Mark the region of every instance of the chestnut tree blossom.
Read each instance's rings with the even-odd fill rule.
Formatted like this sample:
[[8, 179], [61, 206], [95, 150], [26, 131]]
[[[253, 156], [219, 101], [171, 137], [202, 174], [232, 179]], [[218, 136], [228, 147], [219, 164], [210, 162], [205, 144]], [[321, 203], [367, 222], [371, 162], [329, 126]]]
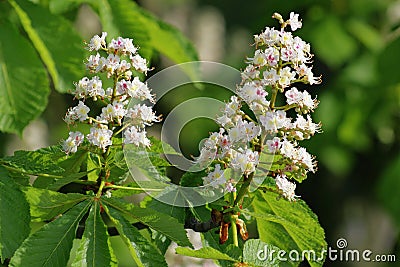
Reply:
[[[297, 197], [295, 193], [296, 181], [300, 182], [307, 177], [307, 173], [316, 171], [316, 159], [304, 148], [299, 145], [300, 141], [311, 138], [315, 134], [320, 132], [321, 127], [320, 123], [314, 123], [310, 114], [317, 108], [318, 102], [308, 91], [308, 87], [304, 90], [299, 90], [297, 84], [313, 85], [321, 82], [320, 77], [315, 76], [312, 71], [312, 57], [310, 45], [293, 33], [303, 26], [298, 14], [291, 12], [288, 20], [284, 21], [281, 15], [275, 13], [273, 17], [281, 23], [281, 29], [266, 27], [264, 31], [254, 37], [255, 54], [247, 59], [248, 64], [241, 73], [242, 82], [237, 85], [236, 95], [231, 98], [215, 121], [221, 126], [219, 132], [212, 133], [204, 143], [197, 161], [200, 167], [210, 165], [208, 175], [202, 179], [204, 185], [220, 186], [225, 192], [236, 193], [245, 180], [251, 179], [255, 172], [260, 173], [265, 177], [270, 177], [275, 180], [277, 192], [290, 201], [294, 201]], [[230, 177], [223, 177], [223, 168], [242, 173], [241, 178], [235, 180]], [[267, 169], [257, 167], [267, 164], [265, 157], [271, 161]], [[252, 111], [246, 113], [241, 109], [246, 106]], [[216, 174], [220, 174], [217, 179], [226, 179], [216, 182]]]
[[[90, 55], [84, 63], [92, 77], [84, 77], [74, 84], [76, 89], [72, 92], [79, 102], [76, 106], [68, 109], [64, 119], [67, 124], [72, 127], [79, 122], [91, 125], [89, 133], [75, 132], [71, 131], [68, 138], [63, 142], [62, 146], [66, 154], [77, 152], [78, 147], [86, 139], [89, 145], [96, 147], [104, 154], [113, 143], [113, 137], [120, 135], [125, 139], [123, 143], [146, 147], [150, 146], [150, 141], [147, 137], [145, 127], [152, 125], [152, 123], [160, 121], [160, 117], [156, 116], [151, 107], [143, 104], [137, 104], [132, 108], [128, 108], [129, 100], [134, 99], [141, 101], [149, 100], [154, 103], [154, 98], [149, 87], [136, 76], [133, 77], [133, 73], [142, 73], [146, 74], [148, 70], [147, 61], [138, 54], [139, 49], [133, 43], [132, 39], [120, 37], [113, 39], [108, 43], [106, 41], [107, 33], [103, 32], [101, 36], [95, 35], [87, 45], [87, 49], [95, 54]], [[100, 102], [102, 107], [100, 114], [92, 114], [91, 110], [84, 102], [89, 99]], [[104, 84], [110, 84], [104, 77], [110, 79], [112, 86], [104, 89]], [[123, 127], [122, 122], [125, 118], [129, 121]]]

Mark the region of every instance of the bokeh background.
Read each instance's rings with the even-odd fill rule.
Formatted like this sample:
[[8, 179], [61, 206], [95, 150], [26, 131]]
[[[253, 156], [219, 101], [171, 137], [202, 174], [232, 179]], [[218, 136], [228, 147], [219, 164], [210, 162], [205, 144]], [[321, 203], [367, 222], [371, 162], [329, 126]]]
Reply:
[[[267, 26], [279, 26], [271, 17], [274, 12], [281, 13], [285, 19], [291, 11], [299, 13], [304, 25], [297, 33], [302, 39], [310, 43], [314, 58], [314, 74], [322, 74], [323, 84], [310, 88], [310, 93], [320, 99], [320, 105], [314, 115], [315, 121], [322, 121], [323, 132], [304, 144], [319, 162], [319, 170], [298, 186], [297, 194], [301, 196], [318, 216], [321, 224], [325, 230], [328, 243], [332, 248], [336, 248], [336, 239], [347, 238], [349, 249], [368, 249], [377, 254], [396, 254], [397, 263], [333, 262], [327, 261], [324, 266], [400, 266], [400, 57], [400, 1], [390, 0], [336, 0], [322, 1], [314, 0], [292, 1], [256, 0], [250, 1], [228, 0], [141, 0], [139, 4], [165, 21], [180, 29], [194, 44], [199, 53], [200, 59], [220, 62], [239, 69], [245, 66], [244, 59], [252, 54], [252, 35], [260, 32]], [[62, 120], [72, 98], [53, 91], [49, 98], [49, 105], [43, 115], [26, 128], [22, 137], [5, 134], [0, 135], [0, 155], [7, 155], [18, 149], [32, 149], [58, 143], [67, 136], [67, 129]], [[228, 100], [230, 93], [221, 88], [206, 86], [201, 90], [192, 86], [182, 86], [165, 96], [156, 106], [158, 113], [166, 115], [176, 105], [190, 98], [204, 96]], [[199, 119], [186, 124], [180, 136], [181, 149], [186, 156], [198, 155], [198, 143], [217, 127], [211, 120]], [[95, 13], [87, 6], [81, 6], [74, 20], [77, 29], [85, 40], [102, 30]], [[198, 263], [171, 256], [170, 266], [197, 266], [207, 263]], [[173, 63], [159, 55], [151, 64], [156, 67], [153, 73]]]

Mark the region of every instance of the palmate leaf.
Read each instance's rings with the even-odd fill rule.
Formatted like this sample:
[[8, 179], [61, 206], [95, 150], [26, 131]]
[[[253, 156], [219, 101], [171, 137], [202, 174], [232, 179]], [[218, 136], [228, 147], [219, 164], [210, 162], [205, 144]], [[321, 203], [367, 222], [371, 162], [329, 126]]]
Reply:
[[146, 266], [150, 267], [153, 266], [167, 266], [167, 264], [164, 257], [159, 250], [134, 227], [130, 224], [128, 220], [124, 218], [120, 212], [111, 207], [104, 206], [105, 209], [110, 218], [115, 225], [122, 239], [127, 246], [133, 259], [134, 259], [136, 264], [141, 267]]
[[86, 221], [85, 225], [85, 229], [82, 238], [80, 242], [80, 247], [78, 248], [77, 255], [73, 262], [71, 266], [75, 267], [82, 266], [88, 267], [117, 266], [117, 261], [113, 251], [111, 247], [109, 236], [107, 231], [107, 227], [103, 221], [100, 212], [100, 204], [98, 200], [95, 200], [90, 210], [89, 215]]
[[[278, 199], [278, 194], [271, 192], [265, 193], [258, 191], [255, 195], [252, 205], [254, 209], [254, 213], [248, 214], [256, 218], [259, 236], [262, 241], [278, 247], [287, 252], [295, 250], [301, 255], [303, 251], [311, 250], [315, 252], [315, 259], [310, 258], [308, 254], [305, 255], [310, 265], [314, 267], [323, 265], [323, 259], [319, 259], [323, 249], [326, 249], [327, 245], [323, 228], [320, 225], [316, 216], [303, 200], [299, 200], [295, 202], [290, 202], [284, 199]], [[292, 263], [295, 267], [298, 263]]]
[[27, 200], [30, 205], [30, 213], [33, 220], [37, 221], [41, 221], [50, 220], [59, 215], [63, 213], [80, 202], [88, 198], [87, 196], [80, 194], [75, 193], [65, 194], [45, 189], [40, 189], [32, 187], [23, 187], [22, 189], [25, 194]]
[[46, 266], [50, 267], [59, 266], [66, 266], [70, 253], [75, 235], [79, 222], [92, 204], [92, 200], [85, 200], [72, 208], [57, 219], [47, 224], [27, 238], [17, 250], [11, 260], [10, 266], [20, 267], [29, 266]]
[[117, 210], [122, 213], [125, 217], [135, 221], [138, 221], [163, 234], [176, 243], [181, 246], [192, 246], [187, 237], [185, 229], [183, 224], [179, 223], [176, 219], [165, 214], [148, 208], [140, 208], [128, 203], [122, 202], [122, 200], [111, 198], [103, 198], [102, 203]]
[[23, 129], [27, 126], [29, 122], [38, 117], [44, 110], [47, 104], [47, 98], [49, 94], [49, 81], [45, 70], [40, 60], [35, 51], [26, 39], [24, 39], [10, 23], [1, 21], [0, 26], [0, 74], [0, 131], [22, 134]]
[[[41, 58], [52, 79], [56, 90], [60, 92], [65, 92], [73, 87], [73, 82], [79, 80], [84, 75], [84, 67], [82, 63], [85, 54], [82, 40], [76, 32], [72, 24], [68, 21], [60, 16], [53, 15], [46, 9], [29, 1], [21, 0], [9, 0], [17, 14], [25, 31]], [[31, 90], [36, 89], [34, 86]]]
[[6, 169], [0, 166], [0, 245], [0, 257], [1, 261], [11, 257], [24, 240], [29, 235], [30, 229], [29, 225], [30, 219], [29, 206], [23, 194], [14, 182], [12, 178], [10, 178]]

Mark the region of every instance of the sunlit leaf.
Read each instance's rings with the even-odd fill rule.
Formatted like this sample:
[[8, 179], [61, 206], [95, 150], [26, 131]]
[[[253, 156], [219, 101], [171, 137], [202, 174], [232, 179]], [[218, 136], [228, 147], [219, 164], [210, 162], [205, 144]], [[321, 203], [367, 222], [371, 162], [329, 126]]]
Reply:
[[4, 22], [0, 23], [0, 75], [0, 131], [22, 134], [23, 129], [27, 126], [29, 122], [38, 117], [44, 110], [47, 104], [47, 98], [49, 94], [49, 83], [46, 72], [39, 58], [30, 43], [19, 34], [10, 23]]
[[327, 247], [324, 231], [320, 225], [316, 216], [309, 208], [304, 201], [300, 200], [293, 202], [288, 201], [282, 198], [278, 199], [278, 194], [271, 192], [257, 192], [256, 196], [252, 203], [254, 210], [252, 216], [256, 218], [260, 239], [264, 242], [280, 248], [285, 251], [289, 251], [296, 250], [301, 255], [303, 251], [313, 250], [316, 256], [313, 260], [310, 255], [306, 255], [309, 264], [313, 267], [322, 266], [324, 259], [319, 259], [324, 255], [321, 251]]
[[67, 194], [60, 193], [53, 191], [45, 189], [40, 189], [32, 187], [23, 187], [22, 189], [25, 194], [26, 198], [30, 205], [30, 213], [33, 220], [39, 220], [41, 221], [50, 220], [63, 213], [80, 202], [88, 198], [87, 196], [80, 194], [73, 193]]
[[76, 32], [72, 24], [62, 17], [51, 14], [48, 9], [46, 9], [29, 1], [21, 0], [11, 0], [9, 1], [14, 8], [20, 20], [22, 25], [33, 45], [37, 51], [46, 67], [53, 81], [56, 91], [65, 92], [73, 88], [73, 82], [79, 80], [84, 73], [84, 66], [82, 62], [85, 54], [82, 40]]

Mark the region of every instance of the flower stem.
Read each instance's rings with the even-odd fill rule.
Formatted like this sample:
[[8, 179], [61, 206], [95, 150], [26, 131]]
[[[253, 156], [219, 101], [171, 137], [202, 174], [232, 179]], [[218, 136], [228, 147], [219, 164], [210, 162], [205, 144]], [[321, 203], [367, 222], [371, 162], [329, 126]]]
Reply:
[[247, 193], [252, 180], [254, 175], [254, 173], [251, 173], [251, 174], [247, 176], [245, 174], [243, 177], [243, 183], [240, 188], [237, 194], [237, 196], [234, 202], [234, 205], [232, 206], [235, 206], [239, 204], [243, 201], [243, 199]]
[[237, 220], [236, 216], [232, 215], [230, 219], [231, 223], [232, 233], [233, 242], [234, 246], [238, 247], [239, 246], [238, 241], [238, 236], [236, 224], [236, 218]]
[[272, 92], [270, 104], [270, 108], [273, 109], [275, 108], [275, 103], [278, 91], [278, 89], [273, 87], [272, 90]]
[[148, 188], [134, 187], [130, 187], [114, 185], [108, 185], [104, 187], [107, 188], [118, 189], [131, 190], [135, 190], [152, 191], [163, 191], [163, 189], [161, 188]]
[[100, 184], [99, 188], [96, 194], [96, 198], [99, 199], [101, 197], [102, 193], [102, 191], [105, 185], [105, 181], [103, 179]]

